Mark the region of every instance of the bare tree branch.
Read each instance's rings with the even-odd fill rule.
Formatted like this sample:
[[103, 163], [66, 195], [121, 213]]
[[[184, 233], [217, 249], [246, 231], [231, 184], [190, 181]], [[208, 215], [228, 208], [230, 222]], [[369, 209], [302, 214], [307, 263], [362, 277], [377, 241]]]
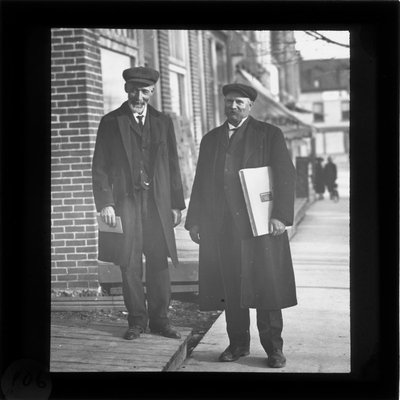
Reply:
[[320, 33], [316, 31], [304, 31], [306, 34], [316, 39], [317, 40], [322, 40], [327, 42], [333, 44], [347, 48], [349, 48], [351, 47], [347, 44], [341, 43], [331, 39]]

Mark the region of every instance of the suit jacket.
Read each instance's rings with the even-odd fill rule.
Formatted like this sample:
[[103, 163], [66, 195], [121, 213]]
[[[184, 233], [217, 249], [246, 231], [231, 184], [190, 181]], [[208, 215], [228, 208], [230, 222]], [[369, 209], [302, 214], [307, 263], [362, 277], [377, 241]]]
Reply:
[[[243, 307], [257, 307], [269, 309], [280, 309], [297, 304], [293, 269], [287, 233], [278, 236], [266, 235], [252, 238], [249, 219], [243, 196], [241, 193], [229, 200], [229, 207], [239, 233], [242, 238], [241, 303]], [[227, 128], [223, 125], [207, 133], [202, 139], [197, 167], [185, 225], [188, 230], [194, 225], [198, 225], [200, 229], [199, 278], [200, 306], [202, 310], [222, 309], [223, 285], [219, 271], [218, 241], [217, 236], [221, 213], [222, 202], [215, 184], [218, 173], [216, 170], [218, 150], [222, 143]], [[242, 168], [249, 168], [271, 166], [274, 185], [274, 202], [272, 216], [289, 226], [293, 224], [294, 212], [295, 170], [289, 155], [283, 135], [279, 128], [250, 117], [244, 134]]]
[[[92, 173], [93, 192], [97, 211], [101, 211], [105, 206], [114, 206], [117, 215], [121, 215], [124, 199], [128, 198], [135, 199], [134, 167], [132, 149], [131, 136], [138, 127], [133, 121], [128, 102], [124, 102], [121, 106], [103, 117], [99, 126], [93, 158]], [[152, 150], [155, 154], [153, 183], [154, 197], [161, 221], [170, 257], [174, 265], [178, 264], [171, 209], [184, 209], [185, 205], [174, 130], [172, 120], [149, 105], [147, 115], [152, 137]], [[139, 221], [130, 221], [124, 216], [122, 223], [124, 230], [124, 235], [114, 234], [103, 235], [99, 232], [99, 260], [110, 261], [120, 265], [127, 261], [121, 259], [121, 254], [128, 254], [130, 250], [123, 247], [135, 245], [123, 240], [123, 236], [127, 235], [135, 240], [139, 240], [140, 230], [136, 228]], [[137, 230], [131, 233], [132, 228]]]

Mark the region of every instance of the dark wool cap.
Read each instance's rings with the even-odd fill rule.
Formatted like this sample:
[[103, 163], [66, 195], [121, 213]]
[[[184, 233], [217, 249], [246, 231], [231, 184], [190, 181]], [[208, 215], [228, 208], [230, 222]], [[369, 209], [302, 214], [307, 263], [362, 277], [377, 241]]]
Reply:
[[247, 85], [238, 83], [234, 83], [232, 84], [228, 84], [224, 86], [223, 85], [222, 91], [224, 96], [231, 92], [237, 92], [243, 95], [243, 97], [247, 97], [251, 99], [250, 100], [254, 101], [256, 99], [257, 95], [257, 91], [253, 88]]
[[140, 85], [147, 86], [154, 85], [158, 81], [159, 77], [159, 72], [151, 68], [145, 67], [135, 67], [124, 70], [122, 75], [127, 84], [132, 84], [136, 86]]

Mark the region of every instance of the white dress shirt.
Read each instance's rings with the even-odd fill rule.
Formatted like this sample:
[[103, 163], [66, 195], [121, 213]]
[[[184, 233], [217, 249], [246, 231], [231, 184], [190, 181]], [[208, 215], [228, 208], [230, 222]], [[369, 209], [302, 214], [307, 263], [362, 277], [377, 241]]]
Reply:
[[146, 104], [142, 113], [142, 114], [137, 113], [133, 112], [133, 115], [135, 119], [135, 120], [139, 125], [139, 119], [137, 117], [141, 115], [142, 116], [144, 117], [142, 121], [142, 122], [144, 126], [146, 118], [147, 112], [147, 104]]
[[229, 136], [229, 140], [231, 137], [240, 126], [245, 122], [248, 117], [247, 117], [243, 119], [242, 119], [240, 123], [236, 126], [233, 125], [228, 122], [228, 126], [229, 132], [228, 131]]

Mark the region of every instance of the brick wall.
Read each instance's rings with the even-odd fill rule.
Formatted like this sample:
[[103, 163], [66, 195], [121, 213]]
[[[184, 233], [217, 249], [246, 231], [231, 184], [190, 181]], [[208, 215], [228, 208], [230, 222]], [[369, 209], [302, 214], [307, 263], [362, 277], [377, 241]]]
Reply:
[[52, 268], [51, 284], [53, 289], [98, 288], [97, 248], [97, 228], [95, 220], [95, 208], [92, 194], [91, 175], [91, 162], [98, 125], [103, 112], [102, 82], [101, 75], [100, 52], [96, 30], [87, 29], [52, 29], [52, 68], [51, 72], [52, 108], [51, 145], [52, 147], [51, 182]]

